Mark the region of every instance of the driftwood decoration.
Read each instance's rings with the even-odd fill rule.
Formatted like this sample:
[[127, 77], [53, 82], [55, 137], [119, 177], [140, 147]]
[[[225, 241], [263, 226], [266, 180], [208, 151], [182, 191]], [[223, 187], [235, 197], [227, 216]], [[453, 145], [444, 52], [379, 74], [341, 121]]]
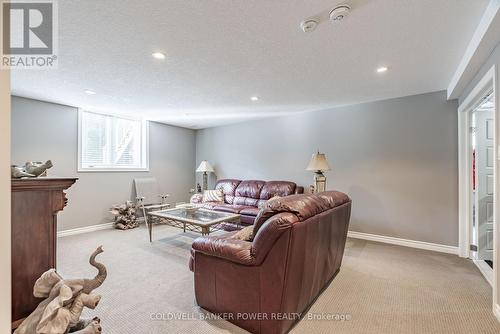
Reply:
[[101, 296], [91, 292], [102, 284], [107, 276], [107, 271], [104, 265], [94, 260], [96, 256], [103, 252], [101, 245], [90, 256], [89, 263], [98, 270], [98, 274], [92, 279], [64, 279], [53, 269], [48, 270], [36, 281], [33, 292], [35, 297], [42, 298], [46, 298], [38, 306], [21, 324], [15, 331], [14, 334], [43, 334], [47, 333], [54, 334], [76, 333], [81, 334], [97, 334], [101, 333], [100, 319], [96, 318], [89, 320], [79, 319], [85, 306], [93, 310], [99, 303]]
[[123, 230], [135, 228], [139, 226], [136, 215], [136, 205], [131, 201], [126, 201], [126, 203], [121, 205], [117, 205], [113, 207], [110, 211], [114, 216], [115, 228]]

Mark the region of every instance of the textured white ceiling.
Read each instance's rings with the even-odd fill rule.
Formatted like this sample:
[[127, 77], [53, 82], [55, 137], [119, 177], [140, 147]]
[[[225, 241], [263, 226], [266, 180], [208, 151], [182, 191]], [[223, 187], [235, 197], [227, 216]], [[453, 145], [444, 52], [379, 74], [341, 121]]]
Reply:
[[[305, 34], [298, 27], [302, 20], [326, 11], [343, 1], [301, 0], [214, 0], [210, 1], [188, 0], [132, 0], [66, 0], [59, 2], [59, 68], [55, 70], [17, 70], [12, 73], [12, 94], [101, 111], [140, 115], [152, 120], [193, 128], [202, 128], [285, 113], [311, 111], [330, 107], [446, 89], [488, 2], [484, 0], [360, 0], [346, 1], [354, 7], [351, 15], [339, 24], [324, 22], [313, 33]], [[162, 61], [150, 57], [153, 51], [163, 51], [167, 58]], [[374, 72], [379, 65], [387, 65], [391, 70], [381, 75]], [[84, 89], [96, 90], [97, 95], [85, 95]], [[258, 102], [249, 101], [253, 95], [261, 97]]]

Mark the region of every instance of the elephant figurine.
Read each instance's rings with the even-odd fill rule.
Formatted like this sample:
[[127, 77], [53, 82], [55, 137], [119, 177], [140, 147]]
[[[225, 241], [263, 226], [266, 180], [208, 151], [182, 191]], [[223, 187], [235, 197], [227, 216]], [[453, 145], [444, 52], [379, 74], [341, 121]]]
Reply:
[[37, 177], [41, 175], [48, 169], [52, 167], [53, 167], [52, 161], [48, 159], [45, 163], [39, 162], [26, 162], [24, 169], [27, 173], [35, 175]]
[[90, 256], [89, 263], [99, 271], [93, 279], [64, 279], [53, 269], [46, 271], [35, 283], [33, 293], [35, 297], [42, 298], [46, 298], [38, 306], [21, 324], [15, 331], [14, 334], [64, 334], [68, 333], [89, 334], [96, 334], [101, 333], [100, 319], [96, 318], [89, 320], [81, 320], [80, 317], [85, 306], [93, 310], [98, 304], [101, 298], [100, 295], [92, 293], [92, 291], [102, 285], [107, 276], [107, 271], [104, 265], [95, 261], [96, 256], [103, 252], [101, 245]]

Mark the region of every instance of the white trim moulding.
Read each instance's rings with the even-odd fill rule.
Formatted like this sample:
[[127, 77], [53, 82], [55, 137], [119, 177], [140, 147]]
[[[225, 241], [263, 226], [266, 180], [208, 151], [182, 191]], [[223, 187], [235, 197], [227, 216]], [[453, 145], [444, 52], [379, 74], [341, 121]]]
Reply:
[[399, 238], [379, 235], [365, 233], [352, 231], [348, 231], [348, 237], [358, 239], [360, 239], [378, 242], [395, 245], [414, 248], [427, 250], [451, 254], [458, 255], [458, 247], [452, 246], [419, 241]]

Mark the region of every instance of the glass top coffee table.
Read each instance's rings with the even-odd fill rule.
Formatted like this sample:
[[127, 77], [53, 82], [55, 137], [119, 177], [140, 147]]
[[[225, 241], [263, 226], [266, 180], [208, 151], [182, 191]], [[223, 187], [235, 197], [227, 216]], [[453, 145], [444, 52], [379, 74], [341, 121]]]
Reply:
[[[185, 208], [176, 208], [150, 212], [147, 214], [153, 217], [161, 223], [171, 226], [182, 228], [184, 232], [189, 231], [199, 232], [203, 235], [208, 235], [213, 230], [218, 230], [221, 223], [228, 222], [240, 223], [240, 215], [238, 214], [228, 213], [215, 211], [204, 209], [199, 209], [195, 211], [186, 210]], [[152, 225], [150, 222], [148, 225], [150, 240], [152, 242]]]

